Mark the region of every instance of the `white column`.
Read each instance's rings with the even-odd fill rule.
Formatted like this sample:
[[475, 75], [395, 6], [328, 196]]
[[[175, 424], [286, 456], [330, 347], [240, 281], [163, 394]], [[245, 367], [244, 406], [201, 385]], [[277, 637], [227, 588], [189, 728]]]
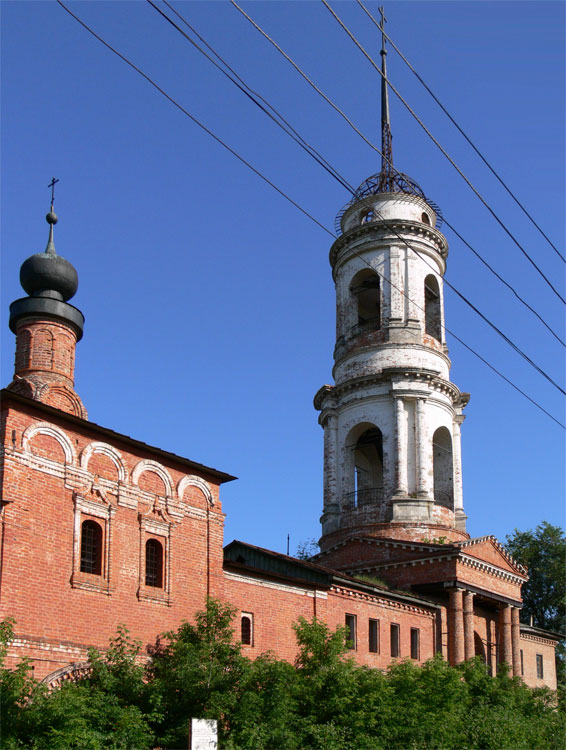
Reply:
[[463, 511], [463, 494], [462, 473], [461, 450], [461, 432], [460, 427], [463, 417], [457, 417], [454, 419], [452, 432], [453, 440], [453, 467], [454, 511]]
[[407, 473], [407, 415], [404, 406], [404, 399], [400, 396], [394, 397], [395, 417], [395, 494], [403, 496], [408, 494]]
[[426, 427], [425, 414], [425, 398], [416, 398], [415, 429], [415, 435], [416, 449], [415, 453], [416, 459], [416, 483], [417, 495], [421, 497], [425, 496], [429, 497], [429, 489], [427, 479], [427, 471], [429, 462], [428, 458], [432, 449], [429, 443]]
[[324, 445], [323, 488], [324, 508], [326, 509], [329, 505], [338, 501], [337, 494], [337, 420], [335, 414], [327, 414], [324, 424]]

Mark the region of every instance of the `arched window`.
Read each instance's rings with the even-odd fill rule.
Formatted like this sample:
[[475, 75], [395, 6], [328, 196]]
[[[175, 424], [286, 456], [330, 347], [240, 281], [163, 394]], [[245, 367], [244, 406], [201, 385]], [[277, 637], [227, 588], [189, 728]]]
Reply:
[[439, 341], [441, 341], [441, 316], [440, 295], [438, 282], [435, 276], [430, 275], [425, 278], [424, 286], [425, 308], [425, 332]]
[[253, 633], [253, 616], [250, 614], [242, 614], [241, 621], [241, 640], [242, 644], [247, 645], [252, 645]]
[[145, 550], [145, 585], [159, 588], [163, 588], [163, 545], [155, 539], [151, 538], [146, 541]]
[[100, 525], [94, 521], [87, 520], [82, 523], [81, 530], [81, 546], [80, 571], [89, 574], [101, 575], [102, 569], [102, 529]]
[[373, 427], [366, 430], [357, 440], [354, 452], [354, 478], [355, 482], [353, 504], [357, 506], [372, 504], [380, 501], [383, 490], [383, 445], [382, 432], [377, 428]]
[[453, 480], [453, 466], [452, 439], [449, 430], [445, 427], [440, 427], [434, 432], [433, 439], [433, 466], [434, 488], [434, 500], [436, 504], [452, 509], [454, 505]]
[[381, 324], [381, 312], [380, 283], [379, 276], [368, 268], [356, 274], [350, 285], [350, 291], [357, 313], [356, 327], [365, 330], [376, 330], [380, 328]]

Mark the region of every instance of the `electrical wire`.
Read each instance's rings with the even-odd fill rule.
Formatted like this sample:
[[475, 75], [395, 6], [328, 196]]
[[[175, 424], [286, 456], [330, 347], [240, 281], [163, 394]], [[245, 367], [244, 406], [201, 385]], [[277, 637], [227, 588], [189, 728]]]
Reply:
[[543, 279], [556, 296], [566, 305], [566, 299], [560, 293], [525, 249], [490, 206], [426, 126], [390, 81], [387, 80], [377, 64], [345, 24], [331, 7], [327, 0], [320, 0], [342, 28], [370, 63], [400, 100], [433, 142], [452, 165], [510, 238], [529, 262]]
[[[342, 183], [343, 187], [354, 193], [354, 187], [348, 183], [344, 179], [320, 153], [312, 145], [308, 143], [283, 115], [276, 109], [260, 94], [252, 89], [233, 68], [226, 61], [171, 4], [168, 0], [162, 0], [165, 5], [173, 12], [228, 70], [229, 74], [224, 70], [167, 16], [155, 4], [152, 0], [146, 0], [153, 7], [200, 52], [226, 76], [252, 101], [294, 140], [312, 155], [328, 171]], [[275, 117], [265, 110], [266, 106]], [[262, 101], [264, 108], [257, 100]]]
[[[107, 42], [74, 13], [60, 0], [55, 1], [88, 32], [114, 54], [140, 75], [186, 116], [254, 172], [259, 177], [273, 188], [322, 229], [336, 239], [336, 235], [331, 232], [276, 186], [267, 178], [205, 126], [200, 122], [168, 94], [146, 74], [126, 57]], [[565, 426], [536, 401], [530, 397], [458, 336], [445, 326], [443, 330], [447, 332], [512, 387], [562, 428], [566, 430]], [[408, 295], [370, 265], [359, 253], [355, 253], [385, 282], [392, 286], [409, 300]], [[422, 307], [410, 300], [419, 310], [424, 311]]]
[[228, 145], [175, 100], [138, 67], [108, 43], [75, 14], [60, 0], [55, 1], [86, 30], [114, 54], [139, 74], [170, 102], [194, 123], [228, 151], [289, 202], [328, 234], [335, 239], [336, 235], [304, 209], [288, 195], [274, 184], [249, 162]]
[[[444, 281], [457, 295], [463, 301], [510, 346], [547, 380], [562, 393], [566, 396], [566, 392], [557, 383], [492, 322], [451, 283], [446, 280]], [[179, 32], [210, 61], [236, 85], [238, 89], [259, 106], [262, 111], [281, 127], [284, 127], [252, 96], [243, 87], [249, 88], [242, 78], [238, 76], [240, 83], [229, 75], [202, 50], [177, 24], [158, 8], [152, 0], [146, 0], [152, 7]], [[336, 169], [329, 165], [330, 168], [324, 168], [343, 186], [347, 186], [347, 182]], [[394, 232], [398, 238], [434, 271], [434, 267], [418, 254], [402, 236]], [[175, 11], [177, 16], [191, 28], [182, 15]], [[299, 141], [284, 128], [283, 128], [292, 138], [295, 142], [301, 145]], [[280, 117], [280, 113], [273, 107], [266, 102], [270, 108]], [[320, 160], [305, 148], [308, 153], [320, 164]], [[216, 54], [211, 47], [207, 44], [208, 48]], [[167, 7], [171, 7], [166, 1]], [[352, 187], [351, 192], [355, 194]]]
[[[169, 17], [151, 0], [145, 0], [151, 6], [186, 39], [190, 43], [203, 55], [266, 115], [280, 127], [302, 148], [349, 191], [353, 192], [354, 188], [345, 181], [318, 152], [299, 136], [298, 138], [296, 132], [290, 125], [289, 129], [284, 125], [277, 121], [273, 114], [266, 109], [258, 100], [254, 94], [245, 83], [241, 85], [239, 75], [237, 80], [216, 62]], [[188, 23], [168, 2], [164, 3], [190, 28]], [[215, 55], [221, 60], [220, 56], [212, 50]]]
[[554, 244], [520, 201], [514, 194], [504, 181], [444, 106], [405, 56], [397, 46], [368, 9], [361, 0], [355, 0], [358, 4], [384, 36], [411, 71], [460, 133], [480, 158], [515, 202], [548, 243], [562, 261], [566, 263], [566, 258]]
[[[235, 0], [230, 0], [231, 3], [243, 16], [292, 66], [296, 71], [346, 122], [362, 139], [369, 147], [386, 160], [397, 175], [401, 174], [377, 146], [368, 139], [351, 120], [312, 80], [298, 65], [277, 43], [267, 32], [263, 29], [239, 6]], [[511, 290], [516, 298], [528, 309], [533, 313], [557, 341], [565, 348], [566, 343], [531, 305], [525, 301], [523, 297], [493, 269], [491, 265], [463, 238], [443, 216], [444, 221], [464, 243], [482, 262], [487, 268]]]

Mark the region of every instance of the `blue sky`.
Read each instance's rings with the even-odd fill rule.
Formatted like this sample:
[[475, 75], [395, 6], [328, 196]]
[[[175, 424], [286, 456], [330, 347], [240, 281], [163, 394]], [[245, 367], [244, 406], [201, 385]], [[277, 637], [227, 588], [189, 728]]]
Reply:
[[[2, 384], [11, 382], [15, 341], [8, 328], [8, 304], [22, 294], [17, 278], [22, 260], [46, 246], [49, 179], [58, 176], [56, 248], [79, 269], [80, 287], [73, 301], [86, 315], [85, 335], [77, 350], [76, 386], [94, 422], [239, 476], [221, 492], [227, 517], [226, 541], [236, 538], [284, 552], [288, 532], [293, 551], [299, 541], [319, 535], [322, 500], [322, 434], [311, 400], [320, 385], [331, 382], [335, 307], [328, 252], [332, 239], [228, 154], [51, 1], [3, 1], [2, 11]], [[400, 2], [387, 2], [388, 33], [558, 247], [564, 252], [564, 4], [560, 2]], [[348, 193], [300, 150], [144, 2], [100, 2], [70, 2], [73, 11], [159, 83], [169, 93], [330, 229]], [[471, 535], [493, 533], [502, 539], [515, 528], [532, 528], [543, 520], [564, 523], [564, 431], [449, 337], [453, 382], [472, 395], [463, 429], [464, 497]], [[379, 169], [378, 156], [318, 97], [228, 2], [174, 2], [195, 28], [355, 186]], [[394, 163], [417, 181], [459, 231], [564, 337], [564, 308], [398, 100], [391, 98]], [[373, 141], [379, 138], [379, 77], [320, 2], [242, 2], [243, 6]], [[488, 172], [393, 51], [387, 56], [391, 80], [564, 296], [564, 264]], [[450, 251], [447, 278], [557, 381], [564, 383], [564, 349], [481, 265], [447, 228]], [[562, 422], [564, 399], [447, 289], [446, 318], [448, 326]], [[334, 2], [333, 6], [376, 60], [380, 59], [377, 32], [355, 2]], [[377, 2], [367, 6], [377, 16]]]

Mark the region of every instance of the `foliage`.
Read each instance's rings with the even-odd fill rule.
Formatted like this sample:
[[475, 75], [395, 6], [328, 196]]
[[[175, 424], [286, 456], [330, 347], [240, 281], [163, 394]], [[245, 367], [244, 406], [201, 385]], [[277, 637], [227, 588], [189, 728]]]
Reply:
[[[516, 529], [512, 535], [506, 538], [506, 549], [516, 561], [528, 567], [530, 580], [522, 588], [523, 601], [522, 620], [528, 624], [532, 616], [534, 626], [564, 634], [566, 631], [566, 536], [563, 530], [544, 521], [536, 529], [523, 532]], [[563, 640], [557, 646], [557, 676], [562, 705], [566, 704], [566, 646]]]
[[176, 632], [169, 632], [149, 651], [152, 659], [148, 672], [155, 707], [162, 713], [162, 718], [156, 727], [159, 744], [165, 747], [186, 747], [188, 722], [191, 717], [200, 718], [219, 719], [219, 737], [224, 738], [229, 732], [231, 719], [239, 702], [249, 669], [249, 661], [241, 655], [241, 644], [234, 642], [231, 623], [236, 610], [210, 598], [205, 611], [197, 613], [195, 625], [184, 622]]
[[302, 560], [308, 560], [320, 552], [320, 548], [318, 543], [313, 537], [308, 539], [300, 542], [297, 546], [295, 557]]
[[33, 678], [28, 660], [22, 660], [13, 671], [3, 667], [8, 642], [13, 638], [13, 623], [4, 621], [0, 627], [2, 665], [0, 663], [0, 711], [2, 735], [2, 747], [7, 750], [24, 747], [36, 750], [66, 750], [70, 748], [97, 750], [104, 748], [136, 748], [140, 750], [153, 747], [152, 733], [145, 714], [134, 702], [140, 699], [144, 690], [143, 672], [134, 662], [140, 647], [130, 641], [125, 630], [121, 629], [111, 643], [105, 660], [94, 650], [90, 655], [91, 675], [75, 683], [67, 682], [52, 692]]
[[522, 587], [523, 605], [522, 615], [527, 623], [532, 615], [534, 626], [558, 632], [566, 632], [566, 536], [563, 530], [544, 521], [536, 529], [523, 532], [515, 530], [512, 536], [507, 536], [505, 546], [507, 550], [516, 561], [528, 567], [529, 571], [529, 581]]
[[[197, 613], [194, 624], [184, 623], [177, 631], [166, 634], [150, 651], [150, 662], [145, 668], [139, 665], [139, 647], [121, 627], [104, 655], [92, 650], [90, 657], [91, 674], [75, 683], [69, 682], [50, 693], [31, 677], [26, 663], [11, 671], [1, 668], [3, 749], [26, 747], [39, 749], [88, 748], [172, 749], [186, 747], [190, 717], [218, 718], [220, 747], [224, 750], [462, 750], [474, 747], [489, 750], [549, 750], [563, 745], [565, 714], [556, 710], [552, 694], [545, 690], [532, 691], [519, 680], [503, 673], [492, 679], [479, 659], [452, 668], [439, 656], [420, 666], [409, 660], [393, 664], [386, 672], [356, 665], [347, 646], [347, 629], [333, 630], [316, 618], [310, 622], [302, 618], [296, 623], [297, 653], [294, 665], [265, 653], [253, 661], [244, 657], [231, 627], [234, 609], [210, 599], [204, 612]], [[0, 658], [12, 635], [11, 622], [1, 628]]]

